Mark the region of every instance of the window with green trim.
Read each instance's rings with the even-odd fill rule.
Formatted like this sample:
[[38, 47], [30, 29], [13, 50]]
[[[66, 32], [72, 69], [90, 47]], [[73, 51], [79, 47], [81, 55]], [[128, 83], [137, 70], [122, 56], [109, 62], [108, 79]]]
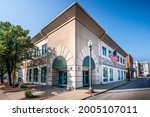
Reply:
[[47, 71], [47, 67], [42, 67], [41, 70], [41, 81], [42, 83], [46, 83], [46, 79]]
[[120, 80], [120, 70], [118, 70], [118, 80]]
[[28, 83], [29, 75], [29, 69], [27, 69], [26, 76], [26, 80]]
[[113, 70], [114, 69], [110, 68], [110, 81], [113, 81]]
[[32, 52], [29, 52], [28, 55], [29, 58], [33, 57], [32, 56]]
[[121, 78], [123, 81], [123, 71], [121, 71]]
[[120, 59], [120, 63], [123, 63], [122, 60], [121, 56]]
[[118, 63], [120, 59], [118, 55], [117, 58]]
[[29, 69], [29, 82], [33, 81], [32, 80], [32, 69]]
[[125, 64], [125, 60], [123, 58], [123, 64]]
[[108, 81], [108, 68], [107, 67], [103, 67], [103, 81], [106, 82]]
[[126, 79], [126, 72], [124, 70], [124, 79]]
[[34, 51], [34, 57], [38, 57], [40, 52], [39, 53], [39, 48], [36, 48]]
[[42, 47], [42, 55], [45, 55], [47, 52], [47, 44], [44, 44]]
[[34, 82], [38, 82], [38, 68], [34, 68], [34, 73], [33, 80]]
[[106, 48], [102, 46], [102, 53], [105, 57], [107, 55], [106, 50]]
[[111, 51], [109, 49], [108, 53], [109, 51], [109, 56], [110, 58]]

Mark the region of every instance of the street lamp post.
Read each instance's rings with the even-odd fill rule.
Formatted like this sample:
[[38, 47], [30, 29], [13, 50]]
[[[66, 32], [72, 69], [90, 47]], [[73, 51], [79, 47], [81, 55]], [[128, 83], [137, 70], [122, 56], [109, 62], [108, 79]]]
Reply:
[[92, 87], [92, 69], [91, 64], [92, 50], [92, 41], [90, 40], [88, 41], [89, 51], [90, 52], [89, 55], [90, 53], [89, 58], [89, 93], [94, 93], [94, 91]]

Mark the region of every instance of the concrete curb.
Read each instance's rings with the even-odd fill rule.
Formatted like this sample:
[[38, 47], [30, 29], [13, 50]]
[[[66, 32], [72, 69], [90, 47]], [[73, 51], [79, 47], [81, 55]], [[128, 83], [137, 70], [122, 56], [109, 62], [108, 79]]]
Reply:
[[128, 82], [125, 83], [114, 87], [101, 92], [94, 94], [93, 95], [93, 96], [89, 96], [85, 98], [84, 98], [80, 100], [85, 100], [94, 96], [104, 93], [114, 89], [127, 84], [134, 81], [139, 80], [137, 79], [133, 79], [135, 80], [130, 80], [132, 81]]
[[81, 100], [85, 100], [94, 96], [104, 93], [114, 89], [124, 85], [129, 83], [127, 82], [125, 83], [114, 87], [101, 92], [94, 94], [93, 95], [93, 96], [89, 96], [85, 98], [81, 99]]

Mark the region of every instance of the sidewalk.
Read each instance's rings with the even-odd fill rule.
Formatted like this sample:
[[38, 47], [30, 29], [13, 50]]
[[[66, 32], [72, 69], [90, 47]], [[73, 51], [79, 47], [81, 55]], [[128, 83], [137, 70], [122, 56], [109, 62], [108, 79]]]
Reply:
[[[85, 87], [77, 89], [78, 90], [68, 90], [65, 88], [53, 87], [47, 86], [43, 86], [45, 87], [42, 87], [38, 89], [34, 89], [32, 90], [33, 94], [50, 93], [54, 95], [48, 98], [45, 99], [48, 100], [83, 100], [91, 96], [92, 95], [87, 93], [88, 91], [88, 87], [85, 88]], [[93, 88], [96, 93], [92, 94], [95, 95], [106, 92], [107, 91], [120, 86], [123, 85], [127, 84], [127, 81], [121, 81], [117, 82], [109, 84], [97, 85], [93, 85]], [[24, 91], [20, 91], [18, 92], [8, 93], [0, 94], [0, 100], [18, 100], [23, 98], [24, 96]], [[137, 79], [132, 79], [131, 82], [135, 80]]]
[[[58, 94], [60, 93], [54, 92], [53, 93], [55, 96], [52, 97], [45, 100], [83, 100], [91, 96], [91, 94], [88, 94], [88, 87], [84, 88], [80, 88], [76, 90], [69, 91], [65, 91], [65, 92]], [[96, 93], [92, 94], [95, 95], [106, 92], [107, 91], [122, 85], [127, 84], [127, 82], [125, 81], [119, 81], [121, 82], [117, 82], [109, 84], [98, 85], [94, 85], [93, 88]]]

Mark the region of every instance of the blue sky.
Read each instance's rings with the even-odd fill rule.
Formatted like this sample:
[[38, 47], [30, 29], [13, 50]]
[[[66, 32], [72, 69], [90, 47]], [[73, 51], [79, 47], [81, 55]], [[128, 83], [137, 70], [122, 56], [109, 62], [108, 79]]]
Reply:
[[[126, 52], [131, 54], [134, 58], [134, 60], [149, 60], [150, 62], [150, 0], [76, 0], [100, 26], [105, 30], [108, 35], [112, 37], [112, 39], [118, 43]], [[20, 25], [25, 29], [29, 29], [30, 31], [30, 36], [34, 36], [36, 34], [47, 24], [53, 19], [61, 13], [67, 7], [75, 1], [75, 0], [0, 0], [0, 20], [3, 21], [8, 21], [15, 25]]]

